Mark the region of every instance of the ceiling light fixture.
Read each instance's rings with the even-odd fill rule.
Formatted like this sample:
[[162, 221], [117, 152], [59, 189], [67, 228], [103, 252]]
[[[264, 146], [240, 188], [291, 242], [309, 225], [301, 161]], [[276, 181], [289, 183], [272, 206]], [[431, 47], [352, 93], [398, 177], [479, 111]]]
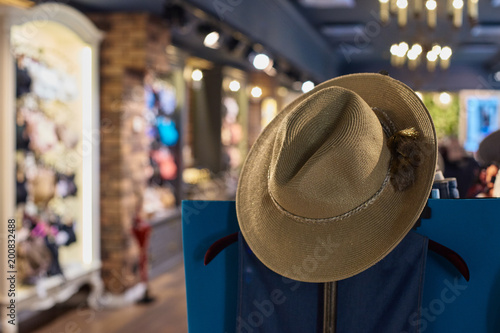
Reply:
[[452, 2], [454, 8], [457, 9], [462, 9], [464, 4], [463, 1], [464, 0], [453, 0], [453, 4]]
[[419, 50], [416, 48], [412, 47], [407, 53], [408, 61], [408, 68], [411, 70], [415, 70], [417, 67], [419, 63], [419, 59], [418, 58], [420, 54]]
[[434, 51], [432, 50], [427, 52], [427, 57], [426, 55], [427, 61], [427, 68], [429, 72], [433, 72], [435, 70], [436, 66], [436, 62], [438, 59], [438, 54]]
[[463, 20], [463, 8], [464, 4], [463, 0], [453, 0], [453, 19], [452, 17], [454, 27], [458, 28], [462, 26]]
[[398, 44], [393, 44], [390, 49], [391, 57], [391, 64], [398, 67], [403, 66], [405, 62], [409, 47], [407, 43], [406, 42], [402, 42]]
[[447, 105], [451, 103], [451, 96], [450, 94], [446, 92], [442, 92], [439, 96], [439, 100], [443, 105]]
[[444, 70], [445, 70], [449, 67], [450, 63], [450, 59], [452, 55], [452, 50], [450, 47], [446, 46], [442, 48], [440, 53], [439, 56], [441, 60], [440, 63], [441, 68]]
[[446, 46], [442, 48], [440, 54], [441, 59], [445, 60], [450, 58], [452, 54], [452, 51], [450, 47]]
[[390, 49], [390, 52], [391, 54], [396, 56], [399, 52], [399, 45], [397, 44], [393, 44]]
[[[390, 51], [391, 55], [391, 65], [398, 67], [403, 66], [407, 57], [408, 67], [411, 71], [417, 68], [421, 61], [420, 55], [423, 53], [424, 49], [421, 44], [415, 43], [409, 50], [407, 42], [403, 42], [391, 45]], [[437, 44], [425, 47], [426, 53], [425, 57], [427, 60], [427, 69], [433, 72], [439, 63], [442, 69], [445, 70], [449, 67], [449, 63], [452, 53], [451, 48], [447, 46], [443, 47]]]
[[194, 69], [191, 76], [192, 80], [197, 82], [202, 80], [203, 78], [203, 74], [201, 70], [197, 69]]
[[438, 55], [440, 54], [441, 50], [442, 49], [440, 45], [436, 44], [434, 44], [432, 48], [432, 51], [436, 53]]
[[472, 24], [476, 24], [478, 20], [478, 0], [468, 0], [467, 5], [468, 16]]
[[410, 50], [410, 51], [414, 52], [417, 56], [421, 54], [422, 52], [422, 46], [420, 44], [416, 43], [415, 43]]
[[437, 2], [434, 0], [428, 0], [426, 1], [427, 15], [427, 23], [430, 28], [433, 29], [436, 27], [437, 21]]
[[251, 89], [251, 93], [252, 97], [256, 98], [260, 98], [262, 95], [262, 89], [260, 87], [256, 86]]
[[306, 93], [314, 89], [315, 85], [312, 81], [306, 81], [302, 84], [301, 89], [303, 93]]
[[409, 45], [405, 42], [400, 42], [398, 46], [398, 56], [404, 58], [407, 53], [409, 49]]
[[32, 1], [24, 0], [0, 0], [0, 5], [5, 5], [20, 8], [26, 9], [24, 8], [29, 8], [35, 5], [36, 4]]
[[420, 17], [421, 14], [423, 9], [423, 0], [414, 0], [414, 16], [416, 17]]
[[236, 80], [234, 80], [229, 83], [229, 89], [234, 92], [236, 92], [240, 90], [240, 83]]
[[405, 27], [407, 23], [407, 14], [408, 0], [397, 0], [396, 5], [398, 8], [398, 23], [399, 27]]
[[403, 9], [407, 8], [408, 4], [408, 1], [406, 0], [397, 0], [397, 3], [396, 4], [399, 9]]
[[380, 19], [382, 23], [387, 23], [389, 20], [390, 13], [389, 10], [389, 0], [379, 0], [380, 4]]
[[394, 66], [399, 66], [398, 56], [397, 56], [399, 52], [399, 48], [398, 44], [393, 44], [390, 49], [391, 57], [390, 56], [391, 65]]
[[[380, 7], [380, 21], [383, 23], [388, 23], [390, 14], [397, 14], [398, 26], [403, 29], [407, 24], [408, 18], [408, 8], [410, 4], [413, 6], [412, 11], [415, 18], [420, 18], [424, 8], [423, 3], [425, 2], [425, 7], [427, 14], [427, 25], [433, 30], [437, 25], [437, 1], [435, 0], [378, 0]], [[464, 7], [467, 6], [467, 14], [472, 24], [476, 24], [478, 21], [478, 0], [447, 0], [446, 9], [454, 27], [458, 28], [463, 25]], [[463, 2], [467, 1], [467, 4]]]
[[389, 0], [389, 5], [390, 13], [392, 14], [396, 14], [398, 9], [397, 4], [397, 0]]
[[266, 54], [260, 53], [256, 55], [255, 56], [253, 60], [253, 65], [256, 69], [260, 70], [264, 70], [265, 69], [272, 64], [270, 59]]
[[208, 47], [209, 48], [215, 49], [219, 48], [220, 44], [219, 42], [220, 36], [218, 32], [217, 31], [213, 31], [209, 33], [208, 33], [204, 39], [204, 46]]

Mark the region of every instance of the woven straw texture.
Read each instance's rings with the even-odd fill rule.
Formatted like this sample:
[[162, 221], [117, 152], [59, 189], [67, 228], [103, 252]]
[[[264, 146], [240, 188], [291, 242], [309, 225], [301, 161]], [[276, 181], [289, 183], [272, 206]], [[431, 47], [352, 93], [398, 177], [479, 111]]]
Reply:
[[[242, 233], [254, 253], [270, 269], [286, 277], [305, 282], [323, 282], [339, 280], [350, 277], [372, 266], [390, 252], [410, 230], [425, 206], [433, 181], [437, 155], [435, 130], [429, 113], [417, 95], [401, 82], [381, 74], [354, 74], [336, 78], [319, 85], [290, 104], [265, 128], [247, 156], [239, 182], [236, 202], [238, 219]], [[404, 191], [396, 191], [389, 182], [391, 154], [386, 144], [387, 138], [372, 108], [383, 110], [397, 130], [413, 127], [420, 133], [419, 141], [423, 151], [422, 162], [416, 169], [415, 183]]]

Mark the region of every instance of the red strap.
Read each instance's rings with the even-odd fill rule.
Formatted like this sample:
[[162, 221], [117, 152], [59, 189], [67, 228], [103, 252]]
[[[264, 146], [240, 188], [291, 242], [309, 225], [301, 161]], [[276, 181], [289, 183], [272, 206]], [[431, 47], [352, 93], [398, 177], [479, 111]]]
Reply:
[[230, 245], [238, 241], [238, 232], [234, 232], [236, 233], [231, 234], [220, 239], [211, 245], [205, 254], [204, 261], [204, 265], [208, 265], [220, 252]]
[[446, 259], [454, 265], [459, 271], [468, 282], [470, 278], [470, 273], [467, 264], [463, 258], [458, 254], [454, 251], [445, 246], [434, 241], [429, 238], [428, 249], [440, 255]]
[[[469, 269], [466, 262], [459, 254], [445, 246], [434, 241], [429, 239], [428, 245], [428, 249], [434, 252], [448, 260], [452, 265], [458, 269], [458, 270], [467, 281], [469, 281], [470, 277]], [[227, 247], [232, 244], [238, 241], [238, 232], [235, 232], [218, 240], [211, 245], [207, 251], [204, 258], [204, 265], [208, 265], [217, 255]]]

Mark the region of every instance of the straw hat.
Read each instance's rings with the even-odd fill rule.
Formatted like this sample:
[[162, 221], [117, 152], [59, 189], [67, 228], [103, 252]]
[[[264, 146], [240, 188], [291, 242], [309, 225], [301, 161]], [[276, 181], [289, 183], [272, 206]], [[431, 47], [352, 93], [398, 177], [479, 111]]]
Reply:
[[288, 278], [309, 282], [335, 281], [350, 277], [370, 267], [382, 259], [402, 240], [412, 227], [426, 204], [433, 182], [437, 156], [436, 134], [430, 115], [417, 95], [403, 83], [382, 74], [353, 74], [329, 80], [289, 104], [263, 131], [247, 156], [239, 181], [236, 202], [237, 214], [242, 234], [255, 255], [270, 269]]

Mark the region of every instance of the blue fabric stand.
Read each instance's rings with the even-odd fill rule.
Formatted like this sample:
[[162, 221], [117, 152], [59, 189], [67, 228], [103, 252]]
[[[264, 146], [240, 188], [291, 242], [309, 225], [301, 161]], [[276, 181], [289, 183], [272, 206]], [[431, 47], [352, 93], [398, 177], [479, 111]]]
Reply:
[[440, 257], [430, 252], [427, 262], [426, 275], [424, 287], [423, 310], [420, 324], [421, 332], [430, 333], [454, 332], [495, 333], [500, 332], [500, 199], [478, 199], [442, 200], [430, 199], [428, 204], [432, 211], [432, 218], [428, 220], [422, 220], [422, 226], [416, 231], [452, 249], [462, 256], [469, 266], [470, 272], [470, 281], [466, 282], [463, 277], [459, 277], [453, 267]]
[[238, 244], [233, 244], [223, 251], [208, 265], [204, 266], [204, 255], [208, 248], [217, 240], [232, 233], [239, 231], [234, 202], [224, 201], [182, 201], [182, 218], [183, 246], [186, 282], [188, 317], [188, 328], [190, 333], [234, 333], [236, 325], [237, 309], [238, 262]]
[[[470, 269], [471, 280], [467, 283], [449, 262], [430, 252], [427, 259], [421, 320], [410, 323], [420, 328], [420, 332], [433, 333], [453, 332], [496, 333], [500, 332], [500, 199], [448, 200], [430, 200], [428, 204], [432, 210], [432, 219], [423, 220], [418, 232], [454, 250], [464, 258]], [[186, 279], [189, 333], [224, 332], [233, 333], [236, 327], [238, 271], [238, 247], [235, 243], [222, 252], [207, 266], [203, 265], [204, 254], [213, 242], [238, 230], [235, 208], [234, 202], [212, 201], [184, 201], [182, 207], [184, 255]]]

